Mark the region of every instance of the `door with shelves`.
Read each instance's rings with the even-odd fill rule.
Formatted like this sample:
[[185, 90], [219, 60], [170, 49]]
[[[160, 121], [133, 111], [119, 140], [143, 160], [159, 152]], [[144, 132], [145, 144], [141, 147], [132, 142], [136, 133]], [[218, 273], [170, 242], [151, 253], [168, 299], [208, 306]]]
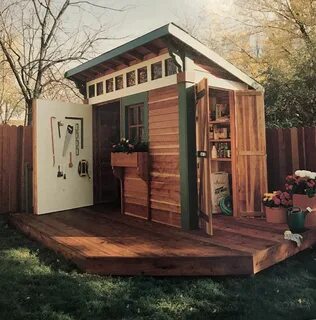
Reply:
[[[262, 211], [261, 202], [262, 194], [267, 191], [266, 154], [265, 129], [263, 93], [254, 90], [238, 91], [232, 91], [209, 87], [206, 78], [197, 85], [199, 93], [205, 90], [208, 94], [197, 102], [197, 151], [206, 151], [207, 165], [204, 158], [198, 158], [198, 165], [199, 197], [201, 193], [205, 202], [204, 209], [208, 210], [210, 218], [215, 213], [213, 204], [217, 202], [212, 200], [212, 193], [216, 192], [213, 180], [214, 173], [225, 173], [228, 178], [225, 184], [231, 197], [234, 217], [257, 214]], [[201, 130], [202, 123], [204, 128], [208, 127], [207, 134], [208, 144], [201, 144]], [[203, 128], [203, 136], [205, 138], [205, 132]]]
[[218, 199], [224, 195], [230, 195], [232, 200], [234, 197], [234, 191], [232, 186], [234, 180], [233, 163], [235, 155], [234, 145], [235, 147], [234, 122], [234, 111], [231, 91], [209, 88], [209, 130], [210, 158], [210, 173], [211, 181], [212, 203], [212, 213], [219, 213], [220, 209], [218, 205]]

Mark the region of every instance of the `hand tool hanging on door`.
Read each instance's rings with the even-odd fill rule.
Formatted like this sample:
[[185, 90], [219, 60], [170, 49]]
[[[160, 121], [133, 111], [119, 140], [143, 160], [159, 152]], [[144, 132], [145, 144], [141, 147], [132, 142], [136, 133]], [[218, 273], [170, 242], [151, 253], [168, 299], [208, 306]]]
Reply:
[[75, 125], [75, 148], [76, 156], [79, 156], [80, 151], [79, 150], [79, 125], [77, 122]]
[[90, 180], [91, 178], [89, 174], [89, 165], [87, 160], [80, 160], [78, 166], [78, 173], [80, 177], [85, 177], [87, 176]]
[[62, 155], [65, 156], [66, 154], [67, 149], [71, 138], [73, 133], [73, 128], [74, 130], [73, 126], [69, 125], [67, 125], [66, 133], [64, 143], [63, 151]]
[[72, 156], [72, 152], [70, 152], [69, 155], [70, 159], [69, 160], [69, 166], [68, 164], [69, 168], [71, 168], [73, 167]]
[[58, 121], [57, 123], [58, 127], [58, 132], [59, 138], [61, 138], [61, 134], [60, 127], [64, 125], [62, 121]]
[[81, 126], [81, 149], [85, 148], [84, 147], [84, 121], [83, 117], [65, 117], [65, 119], [72, 120], [76, 120], [76, 121], [80, 120]]
[[58, 167], [57, 176], [58, 178], [63, 177], [63, 171], [62, 173], [61, 168], [59, 164]]
[[55, 154], [54, 139], [53, 124], [53, 120], [55, 119], [56, 121], [56, 117], [52, 116], [51, 118], [50, 116], [50, 120], [51, 134], [51, 138], [52, 150], [53, 166], [55, 166]]

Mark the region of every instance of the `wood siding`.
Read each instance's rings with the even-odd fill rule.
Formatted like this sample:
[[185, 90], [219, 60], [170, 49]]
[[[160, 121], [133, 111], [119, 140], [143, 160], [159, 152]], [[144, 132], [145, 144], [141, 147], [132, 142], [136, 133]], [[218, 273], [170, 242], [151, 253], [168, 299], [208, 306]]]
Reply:
[[146, 219], [148, 218], [148, 186], [147, 182], [140, 178], [138, 172], [138, 168], [124, 168], [124, 196], [123, 194], [124, 200], [124, 213], [130, 215], [135, 216]]
[[235, 209], [241, 215], [253, 215], [262, 211], [261, 199], [264, 192], [267, 192], [266, 154], [265, 128], [263, 94], [259, 92], [253, 91], [238, 91], [236, 94], [235, 116], [236, 130], [236, 167], [237, 173], [236, 181], [237, 203], [234, 203]]
[[293, 173], [298, 169], [316, 171], [316, 127], [307, 127], [305, 128], [290, 128], [268, 129], [266, 130], [267, 150], [268, 176], [268, 183], [270, 191], [281, 189], [284, 189], [285, 179], [286, 176]]
[[25, 210], [26, 198], [31, 202], [31, 198], [28, 194], [27, 196], [24, 188], [25, 182], [28, 178], [31, 179], [31, 173], [26, 178], [24, 172], [28, 172], [25, 168], [26, 163], [31, 169], [32, 161], [32, 128], [19, 126], [20, 127], [5, 125], [0, 125], [0, 213], [15, 212]]
[[154, 90], [149, 92], [149, 100], [148, 104], [149, 112], [149, 133], [151, 169], [150, 201], [151, 215], [153, 221], [159, 222], [176, 226], [180, 226], [180, 184], [179, 161], [179, 123], [178, 100], [178, 94], [177, 85]]

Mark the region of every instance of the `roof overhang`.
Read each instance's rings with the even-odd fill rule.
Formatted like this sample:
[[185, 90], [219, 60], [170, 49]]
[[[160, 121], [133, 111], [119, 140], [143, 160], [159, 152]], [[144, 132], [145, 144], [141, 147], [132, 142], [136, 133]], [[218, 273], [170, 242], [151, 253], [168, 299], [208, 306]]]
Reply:
[[142, 61], [146, 55], [151, 54], [158, 55], [160, 50], [167, 48], [170, 40], [188, 49], [196, 55], [204, 57], [204, 60], [226, 73], [230, 75], [233, 79], [240, 81], [257, 90], [264, 91], [263, 87], [253, 79], [203, 44], [188, 33], [173, 23], [170, 23], [159, 28], [129, 42], [84, 63], [66, 72], [65, 77], [74, 81], [78, 84], [78, 82], [85, 82], [102, 75], [106, 72], [114, 71], [121, 66], [128, 66], [134, 61]]

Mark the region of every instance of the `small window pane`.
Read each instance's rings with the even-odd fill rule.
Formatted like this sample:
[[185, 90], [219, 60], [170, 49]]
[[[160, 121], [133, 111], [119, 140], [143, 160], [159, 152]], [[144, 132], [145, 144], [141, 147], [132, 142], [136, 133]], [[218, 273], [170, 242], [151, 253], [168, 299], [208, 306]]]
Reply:
[[141, 107], [139, 107], [139, 111], [138, 113], [139, 119], [139, 123], [144, 123], [144, 109], [141, 105]]
[[123, 89], [123, 75], [118, 75], [120, 76], [115, 77], [115, 89], [118, 90]]
[[99, 82], [98, 84], [97, 82], [97, 96], [104, 94], [103, 93], [103, 82]]
[[127, 87], [130, 87], [135, 85], [136, 83], [136, 72], [134, 71], [130, 71], [132, 72], [128, 72], [126, 75]]
[[89, 88], [89, 98], [95, 97], [95, 85], [93, 84], [94, 85], [90, 85]]
[[134, 143], [139, 141], [138, 136], [138, 127], [131, 127], [129, 130], [129, 138], [133, 143], [134, 141]]
[[151, 79], [153, 80], [157, 79], [162, 78], [162, 62], [158, 62], [151, 65]]
[[140, 84], [144, 83], [148, 81], [147, 74], [147, 67], [143, 67], [143, 68], [138, 69], [138, 83]]
[[138, 135], [139, 135], [138, 141], [144, 141], [144, 127], [139, 127], [139, 131]]
[[138, 124], [137, 113], [137, 108], [130, 108], [129, 111], [129, 125], [133, 125]]
[[177, 67], [172, 58], [168, 58], [170, 59], [165, 60], [165, 68], [166, 76], [168, 76], [173, 75], [177, 73]]
[[106, 93], [113, 92], [114, 90], [114, 83], [113, 78], [106, 80]]

